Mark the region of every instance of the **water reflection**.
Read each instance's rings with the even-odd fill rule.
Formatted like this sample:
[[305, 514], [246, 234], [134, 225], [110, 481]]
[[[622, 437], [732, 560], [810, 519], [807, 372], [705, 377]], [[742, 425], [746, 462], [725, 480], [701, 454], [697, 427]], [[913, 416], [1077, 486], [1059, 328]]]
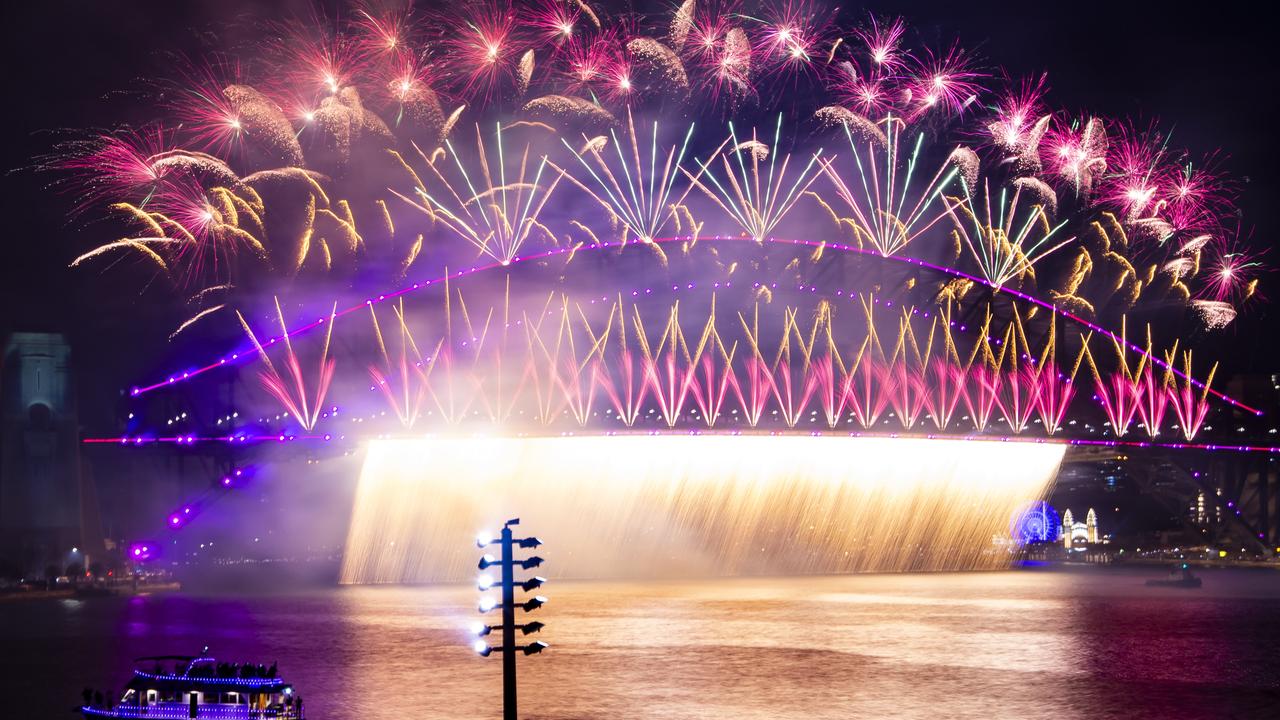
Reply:
[[[741, 579], [698, 582], [632, 583], [607, 582], [553, 583], [543, 617], [552, 650], [521, 665], [522, 703], [529, 718], [816, 718], [883, 717], [927, 718], [1060, 717], [1064, 707], [1084, 717], [1263, 717], [1280, 705], [1280, 628], [1272, 620], [1280, 606], [1280, 577], [1270, 573], [1206, 572], [1206, 593], [1170, 592], [1144, 588], [1141, 576], [1115, 570], [1089, 573], [1033, 572]], [[45, 717], [74, 703], [82, 686], [120, 687], [128, 659], [139, 655], [195, 652], [205, 645], [227, 658], [279, 663], [284, 675], [299, 688], [315, 718], [491, 718], [500, 715], [500, 663], [470, 654], [463, 628], [474, 616], [475, 592], [470, 586], [441, 587], [346, 587], [287, 596], [199, 597], [176, 595], [83, 601], [75, 611], [60, 602], [9, 603], [0, 619], [1, 677], [15, 717]]]

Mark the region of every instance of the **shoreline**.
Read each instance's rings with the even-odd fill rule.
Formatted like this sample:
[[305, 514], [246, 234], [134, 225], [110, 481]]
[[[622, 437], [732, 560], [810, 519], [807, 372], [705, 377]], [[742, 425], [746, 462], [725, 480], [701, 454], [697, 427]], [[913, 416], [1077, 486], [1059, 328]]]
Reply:
[[141, 585], [135, 589], [131, 584], [115, 587], [87, 586], [76, 588], [62, 588], [51, 590], [41, 589], [0, 591], [0, 602], [16, 602], [24, 600], [63, 599], [83, 599], [91, 597], [126, 596], [141, 596], [164, 592], [179, 592], [182, 588], [181, 582], [164, 583]]
[[[586, 582], [682, 582], [692, 580], [719, 580], [810, 577], [817, 578], [898, 575], [945, 575], [994, 572], [1102, 572], [1127, 571], [1148, 572], [1168, 569], [1175, 564], [1186, 561], [1195, 570], [1225, 570], [1280, 571], [1280, 564], [1265, 561], [1181, 560], [1136, 558], [1119, 562], [1100, 563], [1059, 560], [1021, 560], [1002, 570], [965, 570], [898, 573], [864, 573], [797, 575], [748, 575], [699, 578], [679, 577], [657, 578], [562, 578], [563, 581]], [[189, 585], [176, 582], [142, 585], [135, 589], [129, 583], [114, 587], [86, 586], [75, 588], [16, 590], [0, 591], [0, 603], [27, 600], [72, 599], [143, 596], [158, 593], [185, 592], [197, 594], [226, 594], [231, 588], [215, 583]], [[336, 582], [319, 582], [313, 577], [292, 585], [292, 590], [314, 590], [327, 588], [372, 587], [379, 585], [352, 585]], [[392, 583], [386, 585], [404, 587], [426, 587], [456, 583]], [[251, 595], [261, 594], [262, 588], [251, 585], [235, 588]]]

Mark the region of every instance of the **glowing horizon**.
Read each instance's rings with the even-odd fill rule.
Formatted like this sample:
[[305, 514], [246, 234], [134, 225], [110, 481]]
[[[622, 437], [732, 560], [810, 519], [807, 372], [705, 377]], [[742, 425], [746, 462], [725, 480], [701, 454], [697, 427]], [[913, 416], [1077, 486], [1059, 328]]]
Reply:
[[989, 570], [1007, 568], [1014, 556], [992, 539], [1006, 535], [1010, 515], [1023, 503], [1043, 497], [1064, 455], [1065, 445], [905, 438], [636, 435], [531, 438], [453, 437], [374, 441], [369, 447], [359, 483], [340, 575], [343, 584], [467, 581], [475, 574], [475, 532], [498, 527], [507, 517], [522, 517], [525, 530], [548, 543], [549, 573], [561, 578], [656, 577], [906, 571]]

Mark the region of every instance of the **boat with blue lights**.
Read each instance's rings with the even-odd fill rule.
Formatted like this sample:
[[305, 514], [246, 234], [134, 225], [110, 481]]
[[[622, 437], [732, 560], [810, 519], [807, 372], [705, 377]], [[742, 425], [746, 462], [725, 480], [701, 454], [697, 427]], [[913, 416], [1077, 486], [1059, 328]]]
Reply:
[[305, 720], [302, 698], [278, 674], [275, 663], [269, 666], [220, 662], [206, 652], [198, 656], [150, 656], [136, 659], [133, 674], [120, 698], [114, 701], [101, 693], [86, 689], [80, 711], [84, 718], [133, 718], [217, 720]]

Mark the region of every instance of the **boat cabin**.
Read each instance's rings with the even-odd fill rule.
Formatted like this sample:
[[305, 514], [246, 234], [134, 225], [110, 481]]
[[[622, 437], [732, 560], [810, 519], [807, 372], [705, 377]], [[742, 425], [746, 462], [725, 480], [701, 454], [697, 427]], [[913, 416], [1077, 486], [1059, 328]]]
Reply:
[[118, 702], [86, 691], [82, 713], [85, 718], [139, 718], [217, 720], [305, 720], [302, 699], [278, 676], [275, 664], [268, 667], [262, 665], [221, 663], [212, 657], [158, 656], [138, 659], [132, 676]]

